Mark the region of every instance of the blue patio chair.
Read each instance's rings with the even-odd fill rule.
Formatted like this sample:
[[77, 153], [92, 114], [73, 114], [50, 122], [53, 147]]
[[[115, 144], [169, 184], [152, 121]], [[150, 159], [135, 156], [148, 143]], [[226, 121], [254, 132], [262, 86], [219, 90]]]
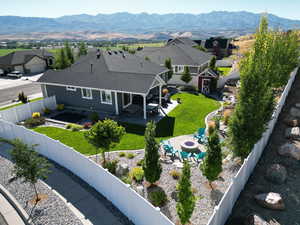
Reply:
[[193, 153], [189, 153], [184, 151], [180, 151], [180, 155], [183, 160], [189, 160], [191, 158], [192, 154]]
[[199, 128], [197, 132], [197, 133], [194, 134], [194, 138], [198, 140], [201, 140], [205, 135], [205, 128]]
[[198, 162], [203, 159], [206, 155], [206, 152], [202, 152], [198, 153], [197, 154], [195, 153], [194, 152], [192, 157]]
[[168, 155], [171, 155], [172, 160], [173, 160], [178, 152], [179, 151], [175, 149], [170, 145], [165, 145], [161, 146], [163, 147], [165, 157], [168, 153]]

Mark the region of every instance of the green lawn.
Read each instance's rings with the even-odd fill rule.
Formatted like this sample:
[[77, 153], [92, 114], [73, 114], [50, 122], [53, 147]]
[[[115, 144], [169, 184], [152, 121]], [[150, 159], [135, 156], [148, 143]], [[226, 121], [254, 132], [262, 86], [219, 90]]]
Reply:
[[225, 76], [229, 75], [230, 70], [231, 72], [231, 67], [218, 67], [217, 70], [222, 74], [220, 75]]
[[31, 49], [26, 49], [19, 48], [15, 49], [0, 49], [0, 56], [3, 56], [15, 51], [29, 50]]
[[[170, 118], [164, 117], [157, 125], [158, 140], [165, 139], [176, 136], [194, 133], [199, 127], [204, 127], [205, 125], [204, 119], [206, 115], [220, 107], [219, 103], [213, 99], [207, 98], [202, 95], [197, 95], [185, 93], [177, 94], [172, 97], [174, 99], [181, 98], [182, 104], [176, 107], [169, 115]], [[84, 137], [84, 132], [73, 132], [68, 130], [52, 127], [40, 127], [33, 129], [38, 132], [42, 133], [67, 145], [72, 147], [81, 153], [89, 155], [91, 154], [95, 154], [95, 148], [86, 141]], [[126, 127], [127, 132], [119, 144], [114, 147], [113, 150], [132, 150], [144, 148], [144, 141], [143, 130], [140, 126], [127, 124]]]
[[[0, 111], [6, 110], [17, 106], [23, 105], [23, 103], [18, 103], [16, 104], [15, 104], [8, 106], [0, 108]], [[44, 99], [41, 97], [39, 98], [31, 99], [30, 102], [33, 102], [38, 101]]]

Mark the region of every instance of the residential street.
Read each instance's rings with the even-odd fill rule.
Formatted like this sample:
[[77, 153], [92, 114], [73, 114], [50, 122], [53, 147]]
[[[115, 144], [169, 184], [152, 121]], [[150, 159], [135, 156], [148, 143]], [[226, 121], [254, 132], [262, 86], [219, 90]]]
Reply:
[[11, 103], [12, 100], [17, 98], [18, 94], [19, 93], [23, 91], [27, 96], [35, 94], [41, 93], [41, 89], [39, 84], [31, 83], [30, 84], [20, 85], [22, 86], [17, 86], [5, 89], [0, 89], [0, 106], [5, 105], [9, 103]]

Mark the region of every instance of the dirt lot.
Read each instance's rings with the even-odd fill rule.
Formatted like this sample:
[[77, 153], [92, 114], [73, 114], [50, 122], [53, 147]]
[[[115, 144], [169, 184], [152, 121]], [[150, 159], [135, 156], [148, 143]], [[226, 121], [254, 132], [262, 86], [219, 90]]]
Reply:
[[[259, 215], [267, 221], [271, 225], [300, 225], [300, 162], [298, 162], [294, 159], [281, 156], [277, 153], [278, 148], [287, 141], [284, 136], [286, 126], [282, 121], [288, 116], [290, 108], [296, 103], [300, 103], [300, 77], [298, 72], [298, 76], [297, 76], [282, 112], [279, 117], [278, 123], [276, 125], [274, 131], [261, 159], [260, 160], [234, 207], [233, 212], [226, 225], [243, 225], [244, 218], [250, 214], [254, 213]], [[260, 207], [254, 200], [253, 195], [266, 192], [277, 192], [282, 195], [286, 208], [284, 211], [274, 211]], [[281, 185], [275, 185], [268, 182], [265, 178], [266, 170], [270, 165], [276, 163], [278, 163], [286, 167], [288, 174], [287, 181]]]

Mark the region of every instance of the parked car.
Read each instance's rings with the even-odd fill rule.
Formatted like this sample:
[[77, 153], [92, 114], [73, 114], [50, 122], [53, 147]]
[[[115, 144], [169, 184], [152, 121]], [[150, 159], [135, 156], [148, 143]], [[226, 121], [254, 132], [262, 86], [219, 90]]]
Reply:
[[4, 76], [5, 75], [4, 70], [0, 69], [0, 76]]
[[13, 71], [9, 73], [8, 72], [7, 76], [12, 77], [21, 78], [23, 74], [19, 71]]

